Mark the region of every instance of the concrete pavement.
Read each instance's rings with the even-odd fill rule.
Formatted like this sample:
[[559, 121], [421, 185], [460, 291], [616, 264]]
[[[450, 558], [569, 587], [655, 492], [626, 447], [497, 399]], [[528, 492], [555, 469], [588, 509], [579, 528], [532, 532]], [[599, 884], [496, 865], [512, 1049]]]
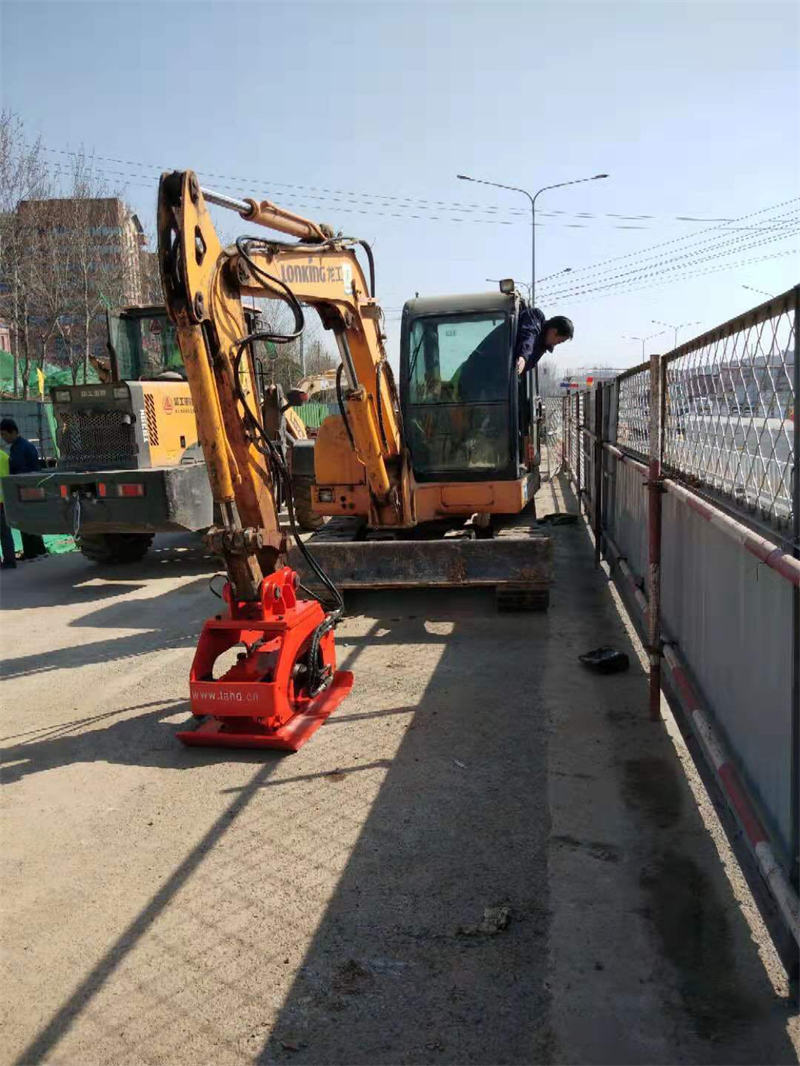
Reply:
[[[135, 567], [95, 570], [78, 555], [42, 560], [2, 576], [4, 684], [3, 1061], [80, 1064], [411, 1063], [795, 1063], [798, 1031], [782, 973], [675, 729], [647, 721], [646, 686], [636, 642], [602, 573], [594, 570], [585, 530], [554, 526], [557, 574], [551, 610], [544, 615], [498, 615], [484, 593], [377, 593], [355, 596], [338, 635], [341, 663], [357, 674], [353, 694], [297, 756], [182, 749], [172, 735], [187, 716], [187, 673], [199, 626], [218, 606], [206, 587], [215, 563], [180, 538], [160, 539], [159, 550]], [[633, 661], [629, 673], [600, 679], [579, 668], [577, 655], [602, 643], [625, 648]], [[543, 489], [538, 512], [576, 507], [566, 488]], [[475, 931], [490, 907], [509, 909], [507, 927]]]

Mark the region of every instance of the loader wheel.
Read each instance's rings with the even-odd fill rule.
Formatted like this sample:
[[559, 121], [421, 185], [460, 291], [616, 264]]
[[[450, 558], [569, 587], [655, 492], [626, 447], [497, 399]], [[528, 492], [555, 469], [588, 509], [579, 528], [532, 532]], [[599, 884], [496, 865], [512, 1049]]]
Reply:
[[81, 534], [75, 540], [82, 554], [91, 561], [99, 564], [130, 563], [138, 561], [144, 557], [151, 545], [155, 534], [117, 533], [91, 535]]
[[301, 530], [311, 532], [320, 528], [324, 523], [324, 517], [315, 512], [312, 507], [311, 489], [314, 482], [314, 478], [298, 475], [292, 477], [294, 509], [297, 523]]

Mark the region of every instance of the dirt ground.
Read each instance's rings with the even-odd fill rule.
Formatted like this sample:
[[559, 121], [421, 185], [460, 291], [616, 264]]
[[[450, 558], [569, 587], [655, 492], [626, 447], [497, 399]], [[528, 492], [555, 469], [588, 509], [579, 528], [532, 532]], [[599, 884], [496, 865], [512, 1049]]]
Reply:
[[[356, 672], [354, 692], [296, 756], [183, 749], [172, 734], [187, 717], [187, 675], [199, 626], [218, 607], [207, 586], [215, 564], [189, 539], [161, 538], [149, 558], [129, 568], [97, 569], [75, 554], [28, 564], [2, 576], [4, 684], [2, 1062], [84, 1065], [298, 1063], [796, 1063], [799, 1028], [784, 976], [666, 707], [664, 724], [649, 723], [640, 650], [602, 571], [595, 570], [585, 528], [554, 526], [556, 582], [547, 614], [499, 614], [485, 593], [367, 593], [352, 597], [338, 639], [341, 664]], [[601, 679], [579, 668], [578, 654], [611, 643], [632, 657], [629, 673]], [[538, 512], [577, 508], [564, 485], [544, 489]]]

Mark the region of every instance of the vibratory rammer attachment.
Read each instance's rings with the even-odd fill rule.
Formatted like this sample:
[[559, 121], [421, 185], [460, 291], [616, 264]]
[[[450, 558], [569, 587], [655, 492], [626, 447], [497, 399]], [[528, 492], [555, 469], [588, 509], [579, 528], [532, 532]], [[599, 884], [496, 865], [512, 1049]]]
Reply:
[[[196, 728], [176, 734], [183, 743], [190, 746], [265, 748], [296, 752], [324, 722], [352, 689], [353, 675], [348, 671], [336, 671], [333, 627], [314, 637], [327, 616], [318, 601], [297, 599], [297, 574], [286, 566], [262, 580], [258, 602], [236, 602], [227, 583], [222, 594], [228, 606], [228, 616], [218, 616], [205, 622], [190, 671], [190, 701], [193, 714], [202, 721]], [[241, 645], [237, 660], [221, 677], [214, 678], [214, 664], [224, 652]], [[310, 661], [316, 646], [316, 666]]]

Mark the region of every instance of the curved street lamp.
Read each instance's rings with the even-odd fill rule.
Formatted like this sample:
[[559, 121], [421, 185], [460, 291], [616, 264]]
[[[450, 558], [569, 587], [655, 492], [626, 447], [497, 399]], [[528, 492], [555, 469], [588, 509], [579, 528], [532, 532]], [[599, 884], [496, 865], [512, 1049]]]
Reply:
[[685, 322], [677, 325], [656, 320], [651, 320], [652, 323], [664, 326], [674, 331], [673, 344], [673, 349], [677, 347], [677, 340], [678, 332], [680, 329], [695, 325], [700, 324], [700, 320], [689, 322]]
[[629, 335], [623, 335], [623, 339], [631, 339], [642, 343], [642, 361], [644, 362], [646, 357], [645, 354], [645, 343], [661, 335], [666, 331], [662, 330], [658, 332], [645, 337]]
[[768, 297], [773, 298], [775, 294], [770, 293], [748, 285], [742, 284], [742, 288]]
[[532, 231], [531, 266], [531, 284], [530, 299], [531, 307], [535, 306], [535, 290], [536, 286], [535, 267], [535, 213], [536, 201], [540, 194], [547, 191], [580, 183], [608, 178], [609, 174], [601, 173], [592, 176], [554, 184], [543, 187], [533, 194], [522, 188], [476, 178], [462, 174], [457, 174], [456, 177], [461, 180], [488, 185], [494, 187], [517, 192], [527, 197], [531, 205]]

